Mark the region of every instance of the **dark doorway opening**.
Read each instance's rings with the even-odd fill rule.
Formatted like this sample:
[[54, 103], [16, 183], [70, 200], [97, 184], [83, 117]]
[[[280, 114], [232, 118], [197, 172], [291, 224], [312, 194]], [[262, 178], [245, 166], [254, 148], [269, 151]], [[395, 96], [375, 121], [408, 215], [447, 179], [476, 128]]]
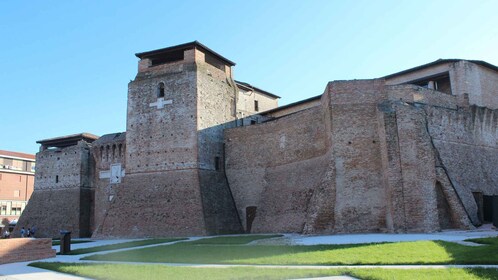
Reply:
[[493, 196], [488, 196], [484, 195], [483, 198], [483, 222], [485, 223], [489, 223], [493, 222]]
[[483, 196], [482, 192], [474, 192], [472, 193], [476, 202], [478, 213], [477, 213], [479, 221], [481, 224], [484, 223], [483, 208]]
[[452, 217], [451, 212], [451, 210], [448, 202], [445, 196], [442, 185], [438, 180], [436, 183], [436, 186], [437, 206], [438, 212], [438, 216], [439, 224], [441, 229], [448, 229], [455, 228], [455, 224]]
[[246, 207], [246, 229], [247, 233], [249, 233], [251, 232], [252, 224], [256, 215], [257, 206], [250, 206], [248, 207]]

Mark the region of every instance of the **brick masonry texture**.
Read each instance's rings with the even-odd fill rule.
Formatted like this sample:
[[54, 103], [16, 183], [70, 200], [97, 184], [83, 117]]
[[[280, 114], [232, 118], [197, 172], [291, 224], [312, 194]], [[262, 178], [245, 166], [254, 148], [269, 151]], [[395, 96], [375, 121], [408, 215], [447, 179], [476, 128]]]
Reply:
[[[72, 146], [42, 150], [37, 155], [37, 169], [34, 193], [15, 231], [36, 225], [39, 236], [57, 237], [61, 229], [73, 231], [73, 236], [92, 236], [96, 238], [180, 236], [257, 232], [286, 232], [312, 234], [366, 232], [429, 232], [447, 229], [469, 229], [482, 224], [481, 206], [475, 196], [498, 196], [498, 75], [495, 68], [479, 61], [443, 60], [378, 79], [329, 82], [321, 95], [278, 110], [276, 97], [234, 81], [231, 62], [194, 42], [189, 44], [138, 54], [140, 58], [137, 76], [129, 84], [126, 132], [107, 134], [92, 143], [81, 141]], [[260, 113], [256, 111], [254, 100], [258, 101]]]
[[386, 86], [383, 79], [329, 82], [319, 106], [255, 126], [230, 129], [224, 134], [227, 147], [227, 173], [243, 225], [247, 227], [246, 210], [249, 206], [258, 207], [251, 227], [253, 232], [340, 233], [349, 232], [427, 232], [450, 228], [467, 229], [479, 224], [476, 203], [471, 192], [482, 192], [489, 196], [498, 194], [496, 150], [497, 138], [496, 110], [465, 104], [465, 99], [410, 85]]
[[59, 237], [60, 230], [70, 230], [75, 237], [87, 237], [90, 233], [91, 210], [94, 191], [91, 187], [93, 161], [90, 152], [89, 145], [82, 141], [74, 146], [56, 150], [45, 150], [37, 153], [37, 170], [35, 176], [35, 189], [25, 210], [21, 216], [13, 232], [14, 236], [20, 236], [21, 227], [29, 228], [37, 227], [36, 237]]
[[30, 261], [42, 259], [51, 258], [56, 256], [56, 250], [52, 249], [52, 240], [49, 238], [34, 239], [32, 238], [13, 238], [9, 239], [0, 239], [0, 264], [19, 262]]

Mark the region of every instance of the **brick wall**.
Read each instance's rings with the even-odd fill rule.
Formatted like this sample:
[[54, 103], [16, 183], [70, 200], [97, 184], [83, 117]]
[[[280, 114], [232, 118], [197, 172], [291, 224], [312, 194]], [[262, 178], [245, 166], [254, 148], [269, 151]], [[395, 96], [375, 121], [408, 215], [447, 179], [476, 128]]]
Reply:
[[38, 237], [59, 237], [59, 230], [69, 230], [77, 237], [88, 237], [90, 233], [90, 220], [93, 192], [91, 188], [91, 164], [89, 144], [82, 141], [75, 145], [60, 149], [48, 149], [37, 153], [37, 170], [34, 191], [28, 205], [20, 218], [13, 232], [14, 236], [20, 236], [20, 227], [31, 228], [36, 225]]
[[13, 238], [9, 239], [0, 239], [0, 264], [19, 262], [30, 261], [49, 258], [52, 258], [56, 256], [56, 250], [52, 249], [52, 240], [48, 238], [37, 239], [29, 238]]
[[256, 207], [256, 215], [253, 219], [252, 232], [338, 233], [347, 232], [430, 232], [450, 227], [465, 229], [478, 225], [476, 203], [471, 195], [474, 190], [489, 195], [496, 194], [496, 160], [497, 119], [494, 110], [469, 106], [464, 96], [454, 96], [410, 85], [396, 86], [385, 86], [382, 79], [330, 82], [321, 99], [321, 105], [261, 124], [225, 130], [227, 154], [227, 175], [243, 225], [247, 224], [246, 207]]

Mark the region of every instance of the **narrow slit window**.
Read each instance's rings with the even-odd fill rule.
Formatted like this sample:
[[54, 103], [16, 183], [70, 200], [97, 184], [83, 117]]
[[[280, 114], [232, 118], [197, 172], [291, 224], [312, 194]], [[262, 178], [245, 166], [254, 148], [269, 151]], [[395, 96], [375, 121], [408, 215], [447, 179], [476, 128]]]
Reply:
[[56, 176], [55, 180], [56, 178], [56, 183], [60, 182], [59, 181], [59, 176], [57, 174]]
[[160, 84], [159, 82], [158, 89], [157, 97], [160, 98], [165, 96], [165, 85], [162, 81]]
[[259, 110], [259, 104], [257, 100], [255, 100], [254, 103], [254, 109], [257, 113]]
[[216, 158], [215, 156], [215, 170], [218, 171], [221, 169], [221, 158], [217, 156]]

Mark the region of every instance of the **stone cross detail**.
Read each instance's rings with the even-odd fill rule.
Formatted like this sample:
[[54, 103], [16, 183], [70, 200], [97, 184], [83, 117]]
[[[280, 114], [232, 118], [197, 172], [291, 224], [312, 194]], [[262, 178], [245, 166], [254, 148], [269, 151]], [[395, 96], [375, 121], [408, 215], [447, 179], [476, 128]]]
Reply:
[[157, 107], [157, 109], [161, 109], [164, 108], [164, 105], [172, 104], [172, 100], [164, 100], [164, 98], [162, 97], [160, 98], [158, 98], [156, 102], [152, 103], [149, 104], [150, 107]]
[[100, 179], [105, 179], [109, 178], [110, 180], [110, 184], [114, 184], [121, 183], [121, 178], [125, 176], [125, 171], [122, 167], [120, 163], [116, 163], [118, 164], [111, 164], [110, 168], [112, 169], [105, 171], [100, 171], [99, 176]]

